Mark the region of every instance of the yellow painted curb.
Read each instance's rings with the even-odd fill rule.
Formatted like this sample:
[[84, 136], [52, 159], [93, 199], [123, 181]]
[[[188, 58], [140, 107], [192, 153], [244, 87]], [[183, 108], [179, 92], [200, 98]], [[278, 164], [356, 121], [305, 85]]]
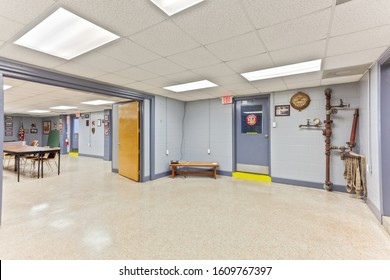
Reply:
[[69, 156], [71, 156], [78, 157], [78, 153], [76, 152], [69, 152]]
[[232, 175], [232, 177], [237, 178], [247, 179], [252, 180], [256, 180], [264, 182], [271, 182], [272, 180], [272, 178], [270, 176], [266, 175], [257, 174], [241, 172], [233, 172]]

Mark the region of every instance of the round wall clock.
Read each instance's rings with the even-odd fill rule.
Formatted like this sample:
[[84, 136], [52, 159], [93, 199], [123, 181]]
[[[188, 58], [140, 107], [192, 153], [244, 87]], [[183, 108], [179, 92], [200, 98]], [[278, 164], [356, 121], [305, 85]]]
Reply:
[[298, 92], [292, 96], [290, 100], [290, 103], [293, 108], [300, 111], [308, 107], [310, 103], [310, 97], [306, 94], [302, 92]]

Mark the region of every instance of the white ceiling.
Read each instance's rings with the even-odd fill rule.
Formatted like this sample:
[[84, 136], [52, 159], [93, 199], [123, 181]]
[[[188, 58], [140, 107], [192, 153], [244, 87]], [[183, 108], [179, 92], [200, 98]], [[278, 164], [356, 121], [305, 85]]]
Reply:
[[[171, 17], [160, 10], [151, 2], [146, 0], [118, 0], [114, 1], [92, 0], [0, 0], [0, 57], [18, 61], [57, 71], [186, 101], [219, 97], [226, 95], [238, 96], [340, 83], [359, 81], [366, 70], [390, 45], [390, 0], [352, 0], [337, 6], [334, 0], [207, 0]], [[101, 26], [121, 36], [119, 40], [68, 61], [15, 45], [14, 41], [58, 8], [62, 7]], [[311, 60], [323, 58], [321, 72], [253, 82], [248, 82], [239, 73]], [[174, 84], [191, 82], [206, 79], [219, 85], [215, 88], [178, 93], [174, 93], [162, 88]], [[52, 90], [49, 95], [75, 99], [79, 93], [61, 89], [62, 94]], [[12, 99], [6, 95], [6, 107]], [[44, 90], [31, 95], [44, 94]], [[29, 88], [22, 87], [27, 95]], [[55, 105], [68, 105], [63, 102]], [[339, 72], [343, 75], [331, 74]]]

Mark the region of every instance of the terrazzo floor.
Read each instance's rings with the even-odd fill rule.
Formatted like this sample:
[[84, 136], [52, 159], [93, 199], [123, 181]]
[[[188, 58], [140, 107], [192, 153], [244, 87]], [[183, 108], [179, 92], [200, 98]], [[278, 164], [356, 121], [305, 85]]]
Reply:
[[264, 183], [220, 176], [215, 180], [209, 177], [195, 176], [171, 178], [167, 177], [144, 183], [136, 183], [110, 171], [112, 163], [93, 158], [61, 156], [61, 172], [59, 176], [45, 167], [45, 179], [32, 178], [27, 171], [17, 184], [15, 173], [8, 167], [3, 172], [3, 219], [0, 228], [0, 259], [171, 259], [222, 259], [276, 259], [298, 260], [319, 259], [325, 260], [346, 259], [390, 259], [390, 237], [363, 201], [349, 194], [273, 183]]

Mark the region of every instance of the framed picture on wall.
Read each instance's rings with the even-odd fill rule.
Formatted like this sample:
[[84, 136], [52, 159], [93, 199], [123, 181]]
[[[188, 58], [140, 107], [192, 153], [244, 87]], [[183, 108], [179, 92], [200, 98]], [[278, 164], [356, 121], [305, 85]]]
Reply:
[[278, 105], [276, 106], [275, 107], [275, 116], [290, 116], [290, 105]]
[[51, 129], [51, 121], [44, 121], [43, 124], [43, 134], [49, 134]]

